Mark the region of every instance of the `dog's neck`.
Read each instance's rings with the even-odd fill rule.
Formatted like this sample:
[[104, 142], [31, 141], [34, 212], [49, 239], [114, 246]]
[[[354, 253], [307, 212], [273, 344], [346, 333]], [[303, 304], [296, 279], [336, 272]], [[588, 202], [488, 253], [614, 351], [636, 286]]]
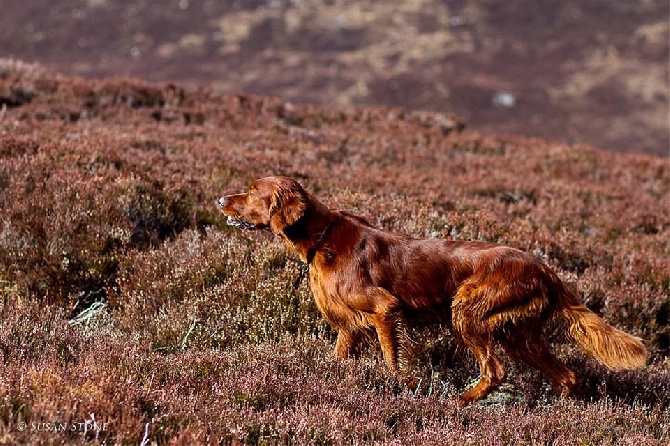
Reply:
[[298, 254], [307, 264], [311, 264], [315, 256], [322, 247], [327, 239], [334, 220], [336, 218], [335, 213], [319, 202], [312, 198], [308, 203], [305, 214], [292, 225], [284, 229], [282, 236], [285, 240]]

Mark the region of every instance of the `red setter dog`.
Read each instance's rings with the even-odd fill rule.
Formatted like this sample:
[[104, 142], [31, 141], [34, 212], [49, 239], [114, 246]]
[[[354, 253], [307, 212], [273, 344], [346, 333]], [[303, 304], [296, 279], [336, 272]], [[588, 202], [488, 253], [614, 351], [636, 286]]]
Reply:
[[483, 398], [503, 382], [506, 372], [494, 348], [498, 344], [512, 357], [539, 370], [547, 376], [558, 393], [570, 394], [576, 384], [576, 374], [552, 354], [541, 335], [549, 319], [556, 317], [564, 321], [570, 336], [592, 357], [610, 369], [630, 369], [644, 366], [648, 354], [640, 340], [608, 325], [566, 288], [556, 274], [534, 256], [513, 248], [485, 242], [465, 242], [435, 239], [420, 240], [374, 227], [364, 219], [345, 212], [331, 210], [305, 191], [297, 181], [286, 177], [267, 177], [255, 181], [247, 192], [222, 198], [218, 202], [230, 224], [248, 229], [269, 229], [284, 240], [309, 266], [310, 285], [319, 311], [338, 333], [334, 354], [342, 359], [353, 352], [365, 329], [374, 328], [389, 369], [398, 370], [399, 351], [406, 341], [406, 326], [410, 323], [449, 323], [454, 334], [474, 353], [480, 369], [480, 378], [477, 384], [459, 397], [459, 404], [465, 405]]

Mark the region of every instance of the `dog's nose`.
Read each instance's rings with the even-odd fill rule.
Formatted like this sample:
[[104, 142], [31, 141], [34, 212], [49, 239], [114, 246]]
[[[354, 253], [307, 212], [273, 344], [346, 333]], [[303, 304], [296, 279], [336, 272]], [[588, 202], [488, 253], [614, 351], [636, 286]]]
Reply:
[[226, 206], [226, 199], [225, 197], [221, 197], [218, 201], [219, 206], [223, 208], [224, 207]]

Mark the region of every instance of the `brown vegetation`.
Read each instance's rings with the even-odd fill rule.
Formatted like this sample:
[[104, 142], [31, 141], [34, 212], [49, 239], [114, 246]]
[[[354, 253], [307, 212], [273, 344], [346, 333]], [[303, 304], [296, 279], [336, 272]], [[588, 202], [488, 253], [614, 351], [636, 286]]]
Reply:
[[[7, 443], [140, 443], [145, 436], [161, 444], [234, 443], [531, 444], [666, 444], [670, 438], [670, 365], [668, 361], [670, 294], [670, 162], [650, 156], [608, 154], [582, 146], [469, 132], [456, 134], [398, 108], [353, 109], [294, 106], [270, 97], [220, 96], [175, 85], [156, 85], [130, 80], [87, 81], [57, 76], [17, 62], [0, 62], [0, 358], [0, 441]], [[241, 190], [253, 180], [271, 174], [293, 175], [331, 207], [349, 209], [383, 228], [422, 237], [501, 242], [540, 256], [604, 321], [644, 339], [652, 358], [640, 371], [609, 373], [557, 338], [557, 354], [583, 377], [577, 401], [555, 397], [534, 372], [509, 367], [511, 384], [466, 410], [458, 410], [453, 397], [467, 388], [477, 369], [473, 358], [455, 345], [449, 332], [418, 329], [410, 334], [421, 344], [416, 370], [421, 382], [411, 393], [385, 368], [373, 343], [361, 358], [340, 362], [329, 358], [335, 334], [321, 321], [306, 285], [292, 288], [301, 264], [276, 238], [231, 229], [217, 211], [216, 200], [222, 192]], [[46, 423], [80, 423], [93, 418], [101, 429], [54, 431]]]

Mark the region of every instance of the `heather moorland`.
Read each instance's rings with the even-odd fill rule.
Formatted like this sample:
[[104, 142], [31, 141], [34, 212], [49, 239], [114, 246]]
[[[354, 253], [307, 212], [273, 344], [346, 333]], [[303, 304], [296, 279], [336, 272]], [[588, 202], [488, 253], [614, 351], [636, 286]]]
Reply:
[[[463, 130], [453, 116], [388, 107], [365, 108], [294, 105], [272, 97], [217, 94], [206, 89], [125, 79], [93, 80], [62, 76], [18, 61], [1, 60], [0, 69], [0, 444], [18, 444], [446, 444], [661, 445], [670, 443], [670, 209], [670, 160], [647, 155], [606, 153], [581, 145]], [[494, 241], [521, 248], [543, 259], [607, 322], [642, 338], [652, 357], [642, 370], [611, 373], [588, 358], [563, 337], [550, 333], [557, 354], [579, 373], [581, 380], [576, 398], [558, 398], [535, 371], [511, 366], [509, 382], [484, 401], [460, 410], [454, 398], [478, 376], [474, 358], [451, 338], [448, 328], [418, 329], [411, 334], [419, 348], [411, 372], [419, 380], [414, 390], [385, 368], [376, 342], [370, 342], [359, 359], [333, 359], [334, 333], [320, 318], [305, 282], [293, 287], [301, 264], [271, 233], [242, 231], [226, 225], [216, 206], [217, 197], [244, 189], [253, 179], [271, 174], [291, 175], [328, 205], [363, 215], [377, 226], [415, 236]]]

